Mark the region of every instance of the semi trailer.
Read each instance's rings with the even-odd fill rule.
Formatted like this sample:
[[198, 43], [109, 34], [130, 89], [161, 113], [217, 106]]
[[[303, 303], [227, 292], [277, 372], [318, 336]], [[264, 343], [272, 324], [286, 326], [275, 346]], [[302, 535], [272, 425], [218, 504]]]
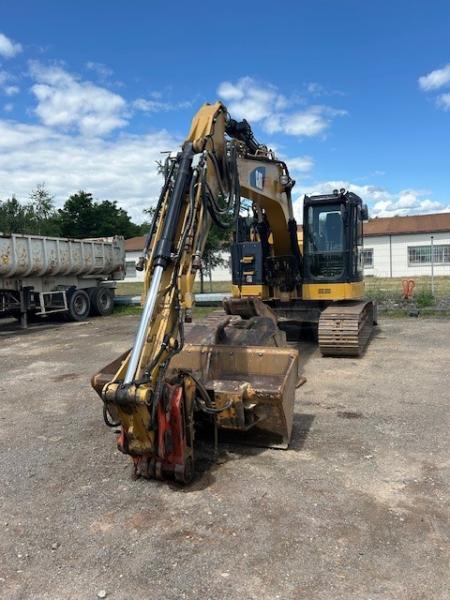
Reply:
[[25, 328], [31, 315], [45, 316], [56, 313], [66, 313], [71, 320], [82, 321], [92, 314], [106, 316], [113, 311], [116, 282], [125, 278], [125, 258], [124, 241], [122, 237], [86, 239], [73, 239], [16, 234], [0, 234], [0, 316], [12, 316], [20, 320], [21, 326]]

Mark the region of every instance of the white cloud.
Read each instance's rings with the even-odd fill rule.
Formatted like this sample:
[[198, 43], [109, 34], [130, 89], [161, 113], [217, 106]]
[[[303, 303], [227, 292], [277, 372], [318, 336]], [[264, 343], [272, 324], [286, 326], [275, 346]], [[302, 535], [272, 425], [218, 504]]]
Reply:
[[312, 137], [321, 134], [329, 127], [332, 117], [345, 115], [346, 111], [338, 111], [325, 106], [316, 105], [310, 107], [303, 111], [297, 112], [290, 114], [276, 114], [271, 116], [266, 122], [265, 129], [270, 133], [282, 132], [291, 135], [302, 137]]
[[2, 33], [0, 33], [0, 55], [4, 58], [11, 58], [13, 57], [22, 51], [22, 47], [20, 43], [15, 42]]
[[[441, 88], [450, 86], [450, 63], [440, 69], [437, 69], [424, 76], [419, 78], [419, 86], [424, 91], [429, 91], [441, 89]], [[450, 111], [450, 92], [440, 94], [436, 98], [436, 105], [445, 111]]]
[[24, 124], [0, 119], [0, 199], [15, 193], [19, 199], [26, 199], [33, 188], [43, 180], [60, 207], [69, 195], [80, 189], [92, 192], [95, 198], [115, 200], [131, 214], [134, 220], [143, 221], [142, 209], [152, 204], [158, 196], [163, 181], [156, 168], [156, 160], [163, 158], [159, 152], [176, 149], [181, 142], [165, 131], [143, 135], [121, 135], [114, 140], [69, 135], [45, 126]]
[[442, 210], [443, 208], [443, 204], [437, 201], [434, 201], [427, 199], [420, 201], [419, 206], [420, 211], [423, 212], [438, 212]]
[[417, 203], [417, 195], [415, 192], [407, 190], [399, 195], [397, 203], [397, 207], [400, 209], [412, 209], [416, 207]]
[[[299, 137], [310, 137], [322, 134], [330, 125], [332, 118], [346, 114], [345, 111], [332, 109], [326, 106], [310, 106], [301, 111], [292, 111], [292, 106], [300, 100], [289, 99], [278, 91], [276, 87], [270, 84], [263, 84], [250, 77], [243, 77], [235, 83], [227, 81], [221, 83], [218, 88], [218, 94], [227, 103], [227, 107], [233, 118], [240, 119], [245, 118], [251, 123], [261, 123], [263, 129], [269, 133], [282, 133]], [[319, 84], [314, 84], [314, 88]]]
[[323, 94], [325, 90], [324, 89], [322, 85], [316, 82], [310, 82], [306, 85], [306, 89], [308, 93], [315, 95], [319, 95]]
[[381, 214], [381, 216], [384, 216], [384, 213], [389, 210], [392, 204], [392, 202], [387, 200], [383, 200], [376, 203], [373, 208], [374, 212], [377, 213]]
[[332, 89], [328, 89], [320, 83], [316, 82], [310, 82], [305, 85], [305, 89], [308, 94], [314, 97], [329, 96], [345, 96], [345, 93], [339, 90]]
[[133, 108], [145, 112], [155, 113], [160, 112], [165, 112], [184, 109], [191, 107], [193, 103], [192, 101], [182, 101], [173, 103], [169, 102], [165, 102], [160, 100], [139, 98], [133, 102]]
[[381, 217], [411, 214], [419, 214], [437, 212], [448, 212], [449, 206], [441, 202], [427, 198], [428, 192], [423, 190], [406, 189], [398, 192], [394, 192], [382, 187], [370, 185], [358, 185], [348, 181], [340, 180], [318, 182], [302, 190], [302, 195], [294, 202], [294, 210], [298, 221], [302, 223], [303, 199], [303, 194], [311, 195], [332, 193], [336, 189], [345, 189], [354, 192], [362, 198], [363, 202], [368, 204], [371, 219], [377, 216]]
[[113, 75], [113, 70], [105, 64], [97, 62], [90, 61], [86, 63], [86, 68], [98, 74], [101, 78], [106, 79], [112, 75]]
[[450, 85], [450, 63], [441, 68], [432, 71], [426, 75], [420, 77], [418, 81], [421, 89], [425, 91], [436, 90], [442, 87]]
[[107, 134], [115, 129], [123, 127], [127, 124], [126, 101], [119, 95], [88, 81], [82, 81], [59, 66], [45, 66], [38, 62], [31, 62], [30, 67], [30, 74], [36, 82], [31, 89], [37, 100], [35, 112], [44, 125], [69, 130], [79, 130], [83, 135], [92, 136]]
[[0, 73], [0, 92], [6, 95], [11, 96], [16, 94], [20, 91], [19, 87], [13, 84], [16, 78], [11, 74], [6, 71], [2, 70]]
[[446, 93], [438, 96], [436, 102], [439, 107], [446, 111], [450, 111], [450, 93]]
[[14, 105], [12, 103], [8, 103], [3, 106], [3, 110], [6, 112], [12, 112]]
[[220, 84], [217, 91], [220, 96], [226, 101], [230, 102], [240, 100], [244, 97], [245, 91], [244, 93], [245, 83], [249, 81], [254, 81], [247, 77], [239, 80], [236, 84], [226, 81]]
[[244, 77], [233, 83], [228, 81], [222, 82], [219, 86], [217, 91], [220, 97], [224, 99], [227, 103], [227, 107], [233, 118], [240, 119], [245, 118], [252, 122], [258, 122], [271, 116], [277, 107], [281, 108], [285, 106], [287, 102], [284, 96], [278, 93], [277, 89], [273, 86], [269, 84], [261, 84], [250, 77]]
[[293, 157], [286, 159], [286, 162], [290, 172], [295, 173], [295, 172], [304, 173], [311, 171], [314, 166], [314, 161], [311, 156], [306, 156]]
[[19, 93], [20, 90], [18, 86], [13, 85], [11, 86], [6, 86], [4, 89], [4, 93], [9, 96], [15, 95], [15, 94]]

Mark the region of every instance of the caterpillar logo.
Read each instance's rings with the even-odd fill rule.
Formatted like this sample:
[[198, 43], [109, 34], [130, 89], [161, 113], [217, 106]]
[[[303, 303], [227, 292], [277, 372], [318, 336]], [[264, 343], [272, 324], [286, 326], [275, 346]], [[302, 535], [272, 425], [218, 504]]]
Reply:
[[329, 288], [319, 288], [318, 291], [319, 294], [331, 294], [331, 289]]
[[250, 174], [250, 186], [260, 190], [264, 190], [265, 176], [265, 167], [256, 167]]

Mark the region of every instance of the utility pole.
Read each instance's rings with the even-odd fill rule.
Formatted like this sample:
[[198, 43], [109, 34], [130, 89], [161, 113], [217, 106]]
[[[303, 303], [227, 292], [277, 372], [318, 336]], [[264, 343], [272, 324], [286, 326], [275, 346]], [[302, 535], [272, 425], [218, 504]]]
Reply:
[[390, 278], [394, 277], [393, 276], [392, 267], [392, 235], [389, 235], [389, 247], [390, 265]]
[[435, 236], [431, 235], [431, 292], [434, 299], [435, 294], [434, 279], [434, 237]]

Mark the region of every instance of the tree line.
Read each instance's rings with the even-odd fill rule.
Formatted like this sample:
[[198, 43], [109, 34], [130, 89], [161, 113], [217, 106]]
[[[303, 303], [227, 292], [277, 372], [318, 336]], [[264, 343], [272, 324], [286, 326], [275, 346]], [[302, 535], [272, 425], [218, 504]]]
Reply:
[[20, 202], [14, 195], [4, 201], [0, 200], [0, 232], [7, 234], [13, 233], [76, 238], [104, 237], [118, 235], [128, 238], [145, 234], [149, 228], [148, 221], [141, 224], [133, 223], [126, 210], [118, 206], [116, 201], [105, 200], [101, 201], [95, 201], [92, 194], [81, 190], [69, 197], [61, 209], [56, 209], [53, 198], [44, 185], [39, 185], [30, 194], [28, 201]]

